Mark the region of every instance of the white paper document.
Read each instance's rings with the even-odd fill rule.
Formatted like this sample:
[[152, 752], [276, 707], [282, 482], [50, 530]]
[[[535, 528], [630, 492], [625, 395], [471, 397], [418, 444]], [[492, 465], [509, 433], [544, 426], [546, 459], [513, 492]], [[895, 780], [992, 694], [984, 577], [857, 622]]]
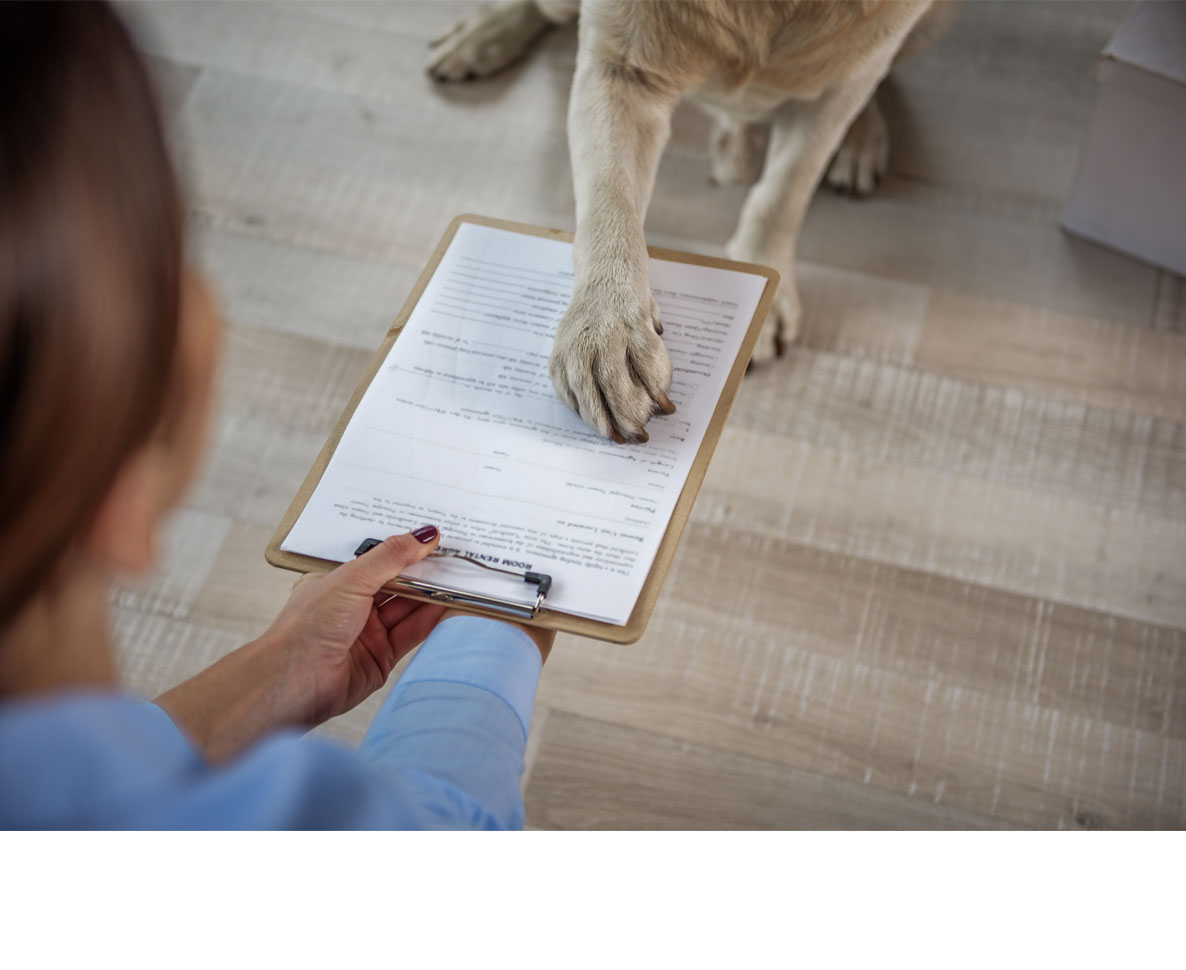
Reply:
[[[670, 396], [678, 412], [650, 420], [648, 443], [619, 445], [601, 438], [556, 398], [547, 369], [555, 329], [569, 302], [573, 280], [571, 243], [462, 222], [404, 328], [348, 424], [322, 478], [281, 548], [332, 561], [348, 561], [363, 538], [381, 538], [432, 523], [442, 531], [442, 546], [503, 567], [552, 575], [546, 608], [621, 625], [631, 615], [765, 285], [764, 277], [729, 270], [651, 259], [650, 278], [675, 371]], [[462, 561], [431, 558], [408, 570], [407, 575], [501, 598], [534, 602], [534, 586]]]

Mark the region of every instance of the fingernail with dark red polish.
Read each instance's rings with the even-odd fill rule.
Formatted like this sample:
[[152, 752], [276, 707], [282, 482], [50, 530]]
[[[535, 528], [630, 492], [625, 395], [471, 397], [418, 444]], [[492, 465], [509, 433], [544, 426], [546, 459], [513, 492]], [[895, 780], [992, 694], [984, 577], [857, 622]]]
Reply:
[[412, 536], [421, 543], [426, 544], [430, 543], [438, 537], [439, 533], [437, 527], [430, 525], [426, 525], [412, 531]]

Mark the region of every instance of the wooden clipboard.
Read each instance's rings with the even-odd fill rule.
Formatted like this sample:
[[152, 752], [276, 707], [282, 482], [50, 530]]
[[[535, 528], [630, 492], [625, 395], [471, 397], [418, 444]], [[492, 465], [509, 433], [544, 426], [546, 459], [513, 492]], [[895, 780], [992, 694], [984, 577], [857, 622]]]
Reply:
[[[623, 626], [542, 608], [534, 618], [516, 621], [578, 635], [624, 644], [638, 641], [646, 627], [726, 421], [781, 277], [770, 267], [648, 246], [651, 258], [742, 272], [767, 279], [754, 314], [709, 423], [654, 560], [628, 621]], [[460, 225], [467, 223], [568, 242], [573, 242], [573, 233], [465, 213], [452, 220], [383, 341], [371, 360], [364, 375], [267, 546], [265, 557], [272, 566], [304, 573], [331, 571], [338, 563], [281, 550], [281, 545], [293, 528], [322, 477], [353, 414], [420, 299]], [[506, 619], [497, 612], [466, 606], [467, 611]], [[439, 601], [439, 597], [404, 593], [412, 598]]]

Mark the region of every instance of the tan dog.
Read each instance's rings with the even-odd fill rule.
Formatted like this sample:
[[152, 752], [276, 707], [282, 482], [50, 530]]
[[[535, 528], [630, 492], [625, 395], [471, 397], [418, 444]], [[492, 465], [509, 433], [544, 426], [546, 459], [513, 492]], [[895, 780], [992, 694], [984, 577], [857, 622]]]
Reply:
[[440, 37], [428, 71], [439, 80], [463, 80], [492, 73], [521, 56], [546, 27], [580, 18], [579, 49], [569, 109], [568, 130], [576, 200], [573, 298], [557, 330], [549, 367], [558, 395], [598, 432], [616, 440], [647, 440], [645, 425], [657, 407], [670, 414], [671, 361], [662, 342], [658, 309], [649, 289], [643, 222], [674, 107], [686, 95], [713, 114], [712, 172], [717, 181], [756, 180], [726, 251], [732, 258], [775, 266], [784, 275], [772, 314], [753, 357], [769, 359], [797, 334], [800, 314], [794, 269], [796, 239], [811, 196], [831, 158], [828, 183], [857, 194], [868, 193], [884, 170], [888, 143], [884, 122], [872, 96], [897, 55], [923, 47], [951, 21], [952, 4], [927, 0], [583, 0], [513, 0], [474, 12]]

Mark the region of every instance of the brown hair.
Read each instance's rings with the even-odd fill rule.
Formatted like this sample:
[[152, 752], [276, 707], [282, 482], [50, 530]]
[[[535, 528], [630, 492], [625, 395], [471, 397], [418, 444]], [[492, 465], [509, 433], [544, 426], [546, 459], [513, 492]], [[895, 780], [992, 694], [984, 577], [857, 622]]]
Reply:
[[28, 602], [50, 582], [75, 538], [91, 524], [122, 465], [155, 432], [169, 403], [180, 308], [183, 218], [179, 191], [148, 74], [121, 22], [107, 2], [49, 3], [0, 3], [0, 632], [7, 628]]

